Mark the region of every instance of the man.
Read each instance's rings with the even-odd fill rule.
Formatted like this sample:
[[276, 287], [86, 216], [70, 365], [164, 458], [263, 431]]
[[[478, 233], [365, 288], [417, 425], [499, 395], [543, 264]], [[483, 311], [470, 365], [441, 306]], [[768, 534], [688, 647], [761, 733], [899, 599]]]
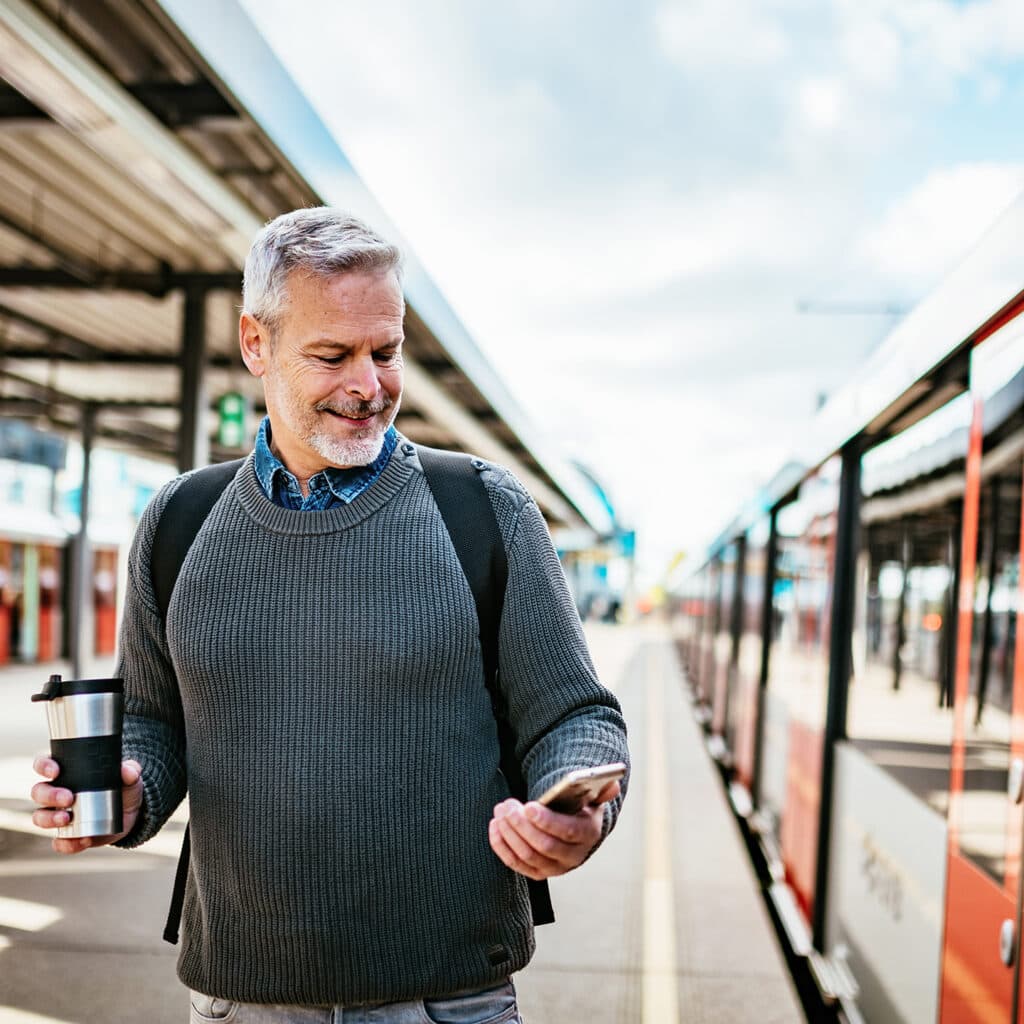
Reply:
[[[263, 381], [267, 410], [253, 451], [207, 517], [180, 571], [164, 622], [155, 599], [151, 571], [154, 528], [182, 477], [163, 487], [142, 517], [131, 555], [118, 673], [126, 682], [124, 834], [96, 839], [54, 839], [57, 852], [74, 853], [96, 845], [139, 846], [157, 832], [188, 791], [193, 845], [178, 976], [193, 990], [193, 1020], [326, 1021], [342, 1006], [346, 1023], [371, 1006], [373, 1021], [519, 1021], [510, 975], [528, 962], [534, 947], [525, 880], [554, 877], [582, 864], [614, 824], [622, 797], [615, 782], [575, 816], [511, 799], [498, 765], [498, 731], [483, 677], [476, 608], [413, 447], [393, 427], [402, 394], [403, 299], [399, 251], [352, 217], [321, 207], [285, 214], [263, 228], [247, 259], [239, 342], [245, 365]], [[531, 798], [569, 770], [627, 759], [624, 726], [616, 700], [596, 679], [564, 579], [538, 508], [508, 471], [485, 465], [481, 472], [506, 547], [509, 571], [500, 636], [500, 682]], [[68, 823], [71, 793], [60, 788], [55, 762], [39, 758], [34, 821], [45, 829]]]

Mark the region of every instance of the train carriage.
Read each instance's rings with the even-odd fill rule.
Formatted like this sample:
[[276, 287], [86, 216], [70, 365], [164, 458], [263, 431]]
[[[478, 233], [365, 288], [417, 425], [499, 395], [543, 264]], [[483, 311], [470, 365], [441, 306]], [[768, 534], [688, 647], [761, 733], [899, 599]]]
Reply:
[[715, 541], [673, 608], [685, 619], [683, 652], [711, 750], [729, 779], [732, 802], [754, 837], [778, 920], [794, 955], [841, 1018], [853, 1021], [979, 1023], [1024, 1019], [1019, 950], [1022, 910], [1021, 854], [1024, 843], [1024, 640], [1021, 635], [1024, 454], [1024, 273], [1022, 200], [1009, 210], [961, 267], [890, 336], [857, 378], [821, 411], [797, 464], [787, 466]]

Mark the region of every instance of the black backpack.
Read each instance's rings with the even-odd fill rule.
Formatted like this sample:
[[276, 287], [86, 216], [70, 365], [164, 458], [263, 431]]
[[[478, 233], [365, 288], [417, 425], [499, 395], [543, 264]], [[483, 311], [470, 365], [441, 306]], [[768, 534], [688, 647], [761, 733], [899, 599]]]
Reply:
[[[515, 752], [515, 738], [498, 683], [498, 636], [507, 579], [507, 564], [504, 546], [490, 500], [477, 470], [484, 464], [466, 455], [418, 446], [421, 465], [475, 599], [485, 678], [498, 729], [501, 768], [513, 796], [525, 802], [528, 792]], [[180, 569], [194, 540], [211, 509], [245, 460], [237, 460], [200, 469], [182, 482], [165, 507], [155, 530], [151, 571], [155, 597], [164, 621]], [[186, 825], [164, 937], [170, 944], [177, 944], [190, 856], [190, 835]], [[537, 926], [555, 921], [547, 882], [527, 879], [533, 920]]]

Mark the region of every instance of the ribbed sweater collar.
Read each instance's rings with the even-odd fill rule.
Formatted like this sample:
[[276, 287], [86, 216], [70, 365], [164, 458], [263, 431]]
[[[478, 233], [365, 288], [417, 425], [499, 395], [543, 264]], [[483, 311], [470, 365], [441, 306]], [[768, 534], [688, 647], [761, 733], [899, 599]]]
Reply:
[[299, 511], [278, 506], [266, 496], [255, 473], [253, 453], [248, 456], [235, 478], [235, 490], [242, 507], [251, 518], [262, 526], [275, 533], [297, 535], [323, 535], [348, 529], [367, 519], [391, 501], [407, 484], [413, 475], [415, 465], [414, 448], [400, 436], [399, 443], [387, 465], [373, 485], [350, 504], [319, 511]]

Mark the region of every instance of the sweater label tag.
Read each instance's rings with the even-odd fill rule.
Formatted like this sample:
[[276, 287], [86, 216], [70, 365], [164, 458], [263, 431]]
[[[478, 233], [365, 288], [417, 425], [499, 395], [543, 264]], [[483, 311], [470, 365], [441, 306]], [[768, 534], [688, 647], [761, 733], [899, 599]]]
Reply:
[[505, 946], [498, 944], [487, 947], [486, 954], [489, 963], [493, 966], [497, 966], [510, 961], [509, 953]]

